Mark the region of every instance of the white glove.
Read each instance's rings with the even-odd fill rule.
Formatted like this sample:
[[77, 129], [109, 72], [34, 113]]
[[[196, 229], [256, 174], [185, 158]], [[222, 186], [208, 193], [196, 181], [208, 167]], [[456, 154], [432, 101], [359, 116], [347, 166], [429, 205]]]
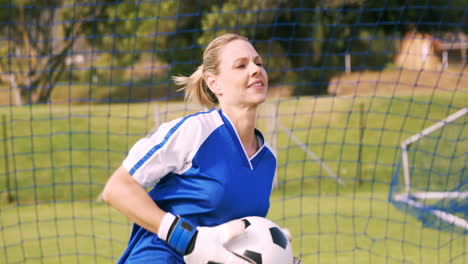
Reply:
[[[289, 229], [287, 228], [281, 228], [281, 229], [283, 233], [291, 243], [292, 240], [292, 235]], [[294, 257], [293, 264], [300, 264], [302, 263], [300, 259], [296, 257]]]
[[294, 256], [293, 264], [302, 264], [301, 260], [295, 257]]
[[245, 222], [241, 220], [234, 220], [215, 227], [197, 227], [183, 218], [177, 217], [167, 212], [159, 228], [158, 236], [171, 246], [175, 250], [185, 257], [184, 259], [187, 264], [206, 264], [210, 263], [229, 264], [251, 264], [255, 262], [235, 254], [224, 247], [225, 243], [241, 234], [245, 229]]

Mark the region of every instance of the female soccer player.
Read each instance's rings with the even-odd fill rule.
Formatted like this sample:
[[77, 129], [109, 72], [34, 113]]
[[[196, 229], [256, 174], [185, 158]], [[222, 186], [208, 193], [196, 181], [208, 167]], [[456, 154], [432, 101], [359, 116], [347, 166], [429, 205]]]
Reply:
[[[258, 106], [266, 100], [268, 78], [260, 56], [246, 38], [235, 34], [225, 34], [213, 40], [207, 47], [203, 55], [203, 62], [190, 77], [174, 77], [175, 83], [182, 86], [186, 93], [186, 101], [194, 100], [212, 110], [183, 117], [161, 125], [155, 133], [138, 141], [131, 149], [120, 167], [112, 175], [104, 188], [103, 199], [135, 222], [127, 248], [118, 263], [216, 263], [233, 264], [250, 262], [229, 251], [222, 245], [245, 230], [245, 223], [241, 220], [234, 220], [248, 216], [266, 216], [269, 209], [269, 202], [276, 165], [276, 158], [260, 131], [255, 128]], [[152, 186], [152, 190], [148, 193], [143, 189]]]

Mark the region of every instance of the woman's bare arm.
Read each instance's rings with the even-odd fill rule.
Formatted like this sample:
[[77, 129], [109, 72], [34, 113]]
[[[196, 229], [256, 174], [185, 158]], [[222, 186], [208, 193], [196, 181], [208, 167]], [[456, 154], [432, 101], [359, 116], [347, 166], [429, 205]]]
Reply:
[[102, 196], [104, 201], [125, 215], [130, 219], [140, 226], [152, 232], [157, 233], [165, 212], [158, 207], [148, 194], [144, 188], [140, 186], [138, 182], [134, 179], [124, 167], [119, 167], [109, 179], [104, 188]]

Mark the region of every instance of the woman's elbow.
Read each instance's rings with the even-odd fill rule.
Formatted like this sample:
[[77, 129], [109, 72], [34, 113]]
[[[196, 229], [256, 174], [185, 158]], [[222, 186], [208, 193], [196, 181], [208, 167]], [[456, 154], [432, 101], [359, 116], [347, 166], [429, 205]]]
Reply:
[[110, 179], [106, 184], [102, 192], [102, 199], [105, 203], [110, 204], [112, 200], [112, 184]]
[[126, 184], [127, 186], [128, 178], [131, 177], [126, 170], [122, 167], [118, 168], [109, 179], [106, 184], [102, 192], [102, 200], [108, 204], [112, 204], [115, 199], [118, 199], [119, 195], [119, 193]]
[[121, 172], [121, 169], [118, 169], [118, 170], [114, 172], [114, 174], [110, 177], [105, 185], [103, 190], [102, 193], [102, 200], [107, 203], [110, 204], [112, 203], [113, 197], [119, 181]]

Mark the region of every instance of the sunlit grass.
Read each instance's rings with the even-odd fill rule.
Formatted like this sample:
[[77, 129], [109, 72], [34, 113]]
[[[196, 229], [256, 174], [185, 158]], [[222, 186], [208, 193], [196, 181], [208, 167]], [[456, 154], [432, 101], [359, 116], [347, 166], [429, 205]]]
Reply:
[[[429, 126], [466, 105], [468, 94], [460, 92], [455, 95], [441, 91], [416, 93], [392, 97], [382, 96], [316, 97], [287, 98], [279, 101], [271, 100], [262, 106], [257, 125], [277, 150], [279, 186], [273, 192], [269, 217], [292, 231], [295, 253], [306, 263], [467, 263], [467, 236], [424, 228], [417, 219], [394, 208], [387, 200], [391, 179], [399, 159], [401, 141]], [[6, 117], [7, 140], [2, 137], [2, 143], [7, 143], [7, 153], [0, 154], [1, 169], [7, 157], [9, 171], [0, 170], [0, 193], [8, 193], [15, 199], [12, 204], [0, 204], [0, 263], [114, 263], [125, 248], [132, 223], [107, 205], [95, 201], [108, 177], [120, 164], [131, 146], [158, 124], [200, 110], [177, 103], [143, 104], [98, 104], [66, 105], [58, 104], [0, 108], [0, 114]], [[344, 181], [345, 185], [340, 185], [324, 167]], [[314, 160], [305, 149], [317, 156], [320, 161]], [[7, 176], [11, 181], [8, 189], [6, 181]]]

